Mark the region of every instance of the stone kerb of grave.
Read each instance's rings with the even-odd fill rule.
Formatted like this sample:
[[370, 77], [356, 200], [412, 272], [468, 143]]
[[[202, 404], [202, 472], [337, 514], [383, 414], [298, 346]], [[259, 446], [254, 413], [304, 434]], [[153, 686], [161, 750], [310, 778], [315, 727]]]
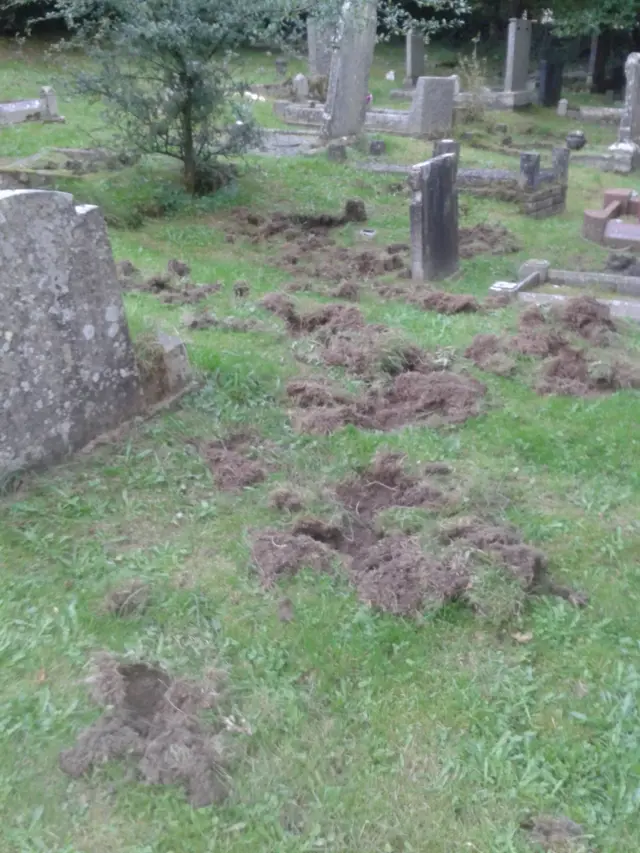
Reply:
[[53, 122], [64, 122], [64, 117], [59, 115], [56, 95], [54, 89], [48, 85], [41, 88], [39, 98], [6, 102], [0, 102], [0, 127], [4, 125], [12, 125], [30, 121]]
[[[603, 201], [603, 207], [599, 209], [588, 209], [584, 211], [583, 228], [582, 233], [585, 238], [598, 244], [614, 248], [628, 248], [636, 251], [640, 250], [640, 196], [632, 190], [622, 189], [606, 190]], [[625, 221], [620, 217], [627, 217], [633, 221]]]

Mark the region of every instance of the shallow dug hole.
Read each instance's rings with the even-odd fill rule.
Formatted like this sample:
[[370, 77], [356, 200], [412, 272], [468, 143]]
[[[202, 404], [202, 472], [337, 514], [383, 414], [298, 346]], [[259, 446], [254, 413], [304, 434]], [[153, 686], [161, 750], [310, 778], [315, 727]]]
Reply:
[[353, 425], [362, 429], [388, 431], [410, 424], [421, 423], [432, 427], [460, 423], [480, 414], [482, 400], [486, 392], [485, 386], [473, 378], [444, 370], [423, 373], [417, 372], [401, 373], [381, 388], [369, 388], [359, 396], [336, 390], [322, 380], [295, 380], [287, 383], [287, 395], [297, 408], [293, 412], [294, 426], [300, 431], [315, 434], [327, 434], [347, 425]]
[[[551, 592], [570, 598], [572, 593], [554, 585], [547, 579], [547, 562], [544, 553], [526, 544], [517, 529], [470, 517], [456, 518], [440, 526], [438, 534], [425, 543], [420, 537], [397, 530], [381, 533], [381, 514], [393, 508], [419, 508], [434, 514], [452, 515], [459, 504], [458, 491], [445, 465], [424, 470], [416, 477], [404, 471], [401, 454], [380, 454], [368, 468], [340, 483], [335, 490], [336, 513], [341, 520], [337, 523], [311, 517], [301, 518], [286, 531], [270, 528], [257, 533], [253, 541], [252, 559], [264, 586], [271, 587], [280, 578], [294, 575], [305, 568], [323, 573], [330, 572], [341, 562], [361, 600], [378, 609], [397, 615], [414, 616], [454, 600], [475, 601], [472, 592], [488, 561], [522, 593]], [[575, 603], [584, 603], [575, 595]]]
[[96, 766], [115, 759], [124, 759], [133, 762], [141, 779], [151, 784], [183, 784], [192, 807], [201, 807], [222, 801], [227, 793], [227, 780], [218, 738], [223, 726], [215, 727], [201, 720], [201, 712], [216, 708], [218, 695], [214, 684], [201, 684], [172, 677], [162, 669], [144, 662], [125, 663], [108, 654], [102, 654], [96, 659], [95, 672], [91, 680], [92, 698], [107, 710], [96, 722], [81, 733], [73, 747], [61, 753], [59, 762], [62, 771], [73, 777], [80, 777]]
[[210, 469], [217, 487], [224, 491], [234, 491], [258, 484], [265, 480], [269, 467], [266, 463], [257, 460], [251, 457], [259, 453], [263, 454], [264, 448], [258, 447], [259, 441], [249, 433], [241, 432], [232, 434], [226, 438], [204, 443], [196, 443], [196, 447]]
[[621, 351], [623, 340], [617, 333], [617, 327], [611, 318], [609, 308], [586, 296], [580, 296], [546, 312], [536, 305], [528, 306], [519, 317], [519, 332], [515, 336], [477, 335], [464, 354], [481, 369], [503, 376], [514, 375], [519, 365], [518, 357], [523, 355], [542, 361], [534, 386], [538, 393], [586, 396], [629, 388], [640, 388], [640, 363], [629, 360]]

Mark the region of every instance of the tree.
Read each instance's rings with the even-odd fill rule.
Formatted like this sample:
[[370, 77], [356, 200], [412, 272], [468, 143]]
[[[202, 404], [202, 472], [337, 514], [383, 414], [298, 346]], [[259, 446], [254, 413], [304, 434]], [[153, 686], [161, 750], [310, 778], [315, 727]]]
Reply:
[[[119, 139], [140, 153], [161, 153], [181, 161], [185, 187], [194, 194], [214, 188], [221, 158], [243, 153], [256, 139], [257, 132], [245, 94], [247, 85], [235, 77], [232, 59], [235, 51], [244, 45], [300, 43], [309, 11], [323, 23], [337, 26], [345, 0], [53, 0], [53, 8], [46, 17], [62, 19], [73, 34], [72, 44], [81, 46], [93, 61], [75, 77], [75, 90], [104, 104], [107, 122]], [[377, 0], [384, 33], [403, 32], [414, 26], [427, 34], [452, 24], [467, 10], [466, 0], [414, 0], [417, 8], [431, 10], [431, 16], [417, 23], [395, 0]], [[358, 5], [372, 0], [347, 0], [356, 13]], [[28, 4], [32, 0], [9, 0], [16, 6]]]

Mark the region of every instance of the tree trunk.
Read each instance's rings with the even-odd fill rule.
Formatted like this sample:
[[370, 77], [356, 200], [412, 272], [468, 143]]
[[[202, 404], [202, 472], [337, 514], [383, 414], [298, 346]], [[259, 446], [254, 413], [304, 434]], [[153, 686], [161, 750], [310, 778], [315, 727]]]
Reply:
[[605, 31], [600, 34], [593, 69], [593, 76], [591, 90], [594, 93], [603, 94], [606, 90], [606, 67], [612, 46], [611, 31]]
[[196, 175], [197, 167], [194, 143], [192, 111], [192, 99], [190, 94], [187, 99], [183, 113], [183, 176], [185, 189], [192, 194], [195, 194], [197, 188], [196, 183]]

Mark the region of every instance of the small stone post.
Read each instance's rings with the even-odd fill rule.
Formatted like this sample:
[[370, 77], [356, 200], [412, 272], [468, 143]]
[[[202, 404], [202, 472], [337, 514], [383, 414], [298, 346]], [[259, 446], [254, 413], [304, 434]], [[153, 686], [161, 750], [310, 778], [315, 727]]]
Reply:
[[40, 98], [42, 106], [42, 119], [45, 121], [55, 121], [59, 119], [59, 117], [56, 94], [53, 88], [49, 86], [43, 86], [40, 91]]
[[564, 186], [568, 186], [568, 178], [570, 159], [570, 150], [566, 147], [554, 147], [552, 154], [552, 159], [554, 178], [556, 181]]
[[509, 21], [507, 54], [504, 87], [504, 92], [516, 92], [526, 90], [528, 78], [532, 31], [532, 24], [530, 20], [513, 18]]
[[538, 185], [540, 172], [540, 154], [533, 152], [528, 152], [520, 154], [520, 162], [519, 185], [523, 188], [529, 190], [535, 189]]
[[412, 279], [417, 282], [434, 281], [446, 278], [458, 270], [459, 257], [458, 248], [458, 199], [456, 185], [457, 162], [455, 154], [444, 154], [412, 167], [409, 174], [409, 185], [412, 191], [412, 199], [410, 204], [411, 266]]
[[406, 36], [406, 70], [404, 84], [406, 88], [411, 88], [416, 85], [418, 78], [424, 76], [425, 72], [425, 47], [423, 35], [409, 31]]

